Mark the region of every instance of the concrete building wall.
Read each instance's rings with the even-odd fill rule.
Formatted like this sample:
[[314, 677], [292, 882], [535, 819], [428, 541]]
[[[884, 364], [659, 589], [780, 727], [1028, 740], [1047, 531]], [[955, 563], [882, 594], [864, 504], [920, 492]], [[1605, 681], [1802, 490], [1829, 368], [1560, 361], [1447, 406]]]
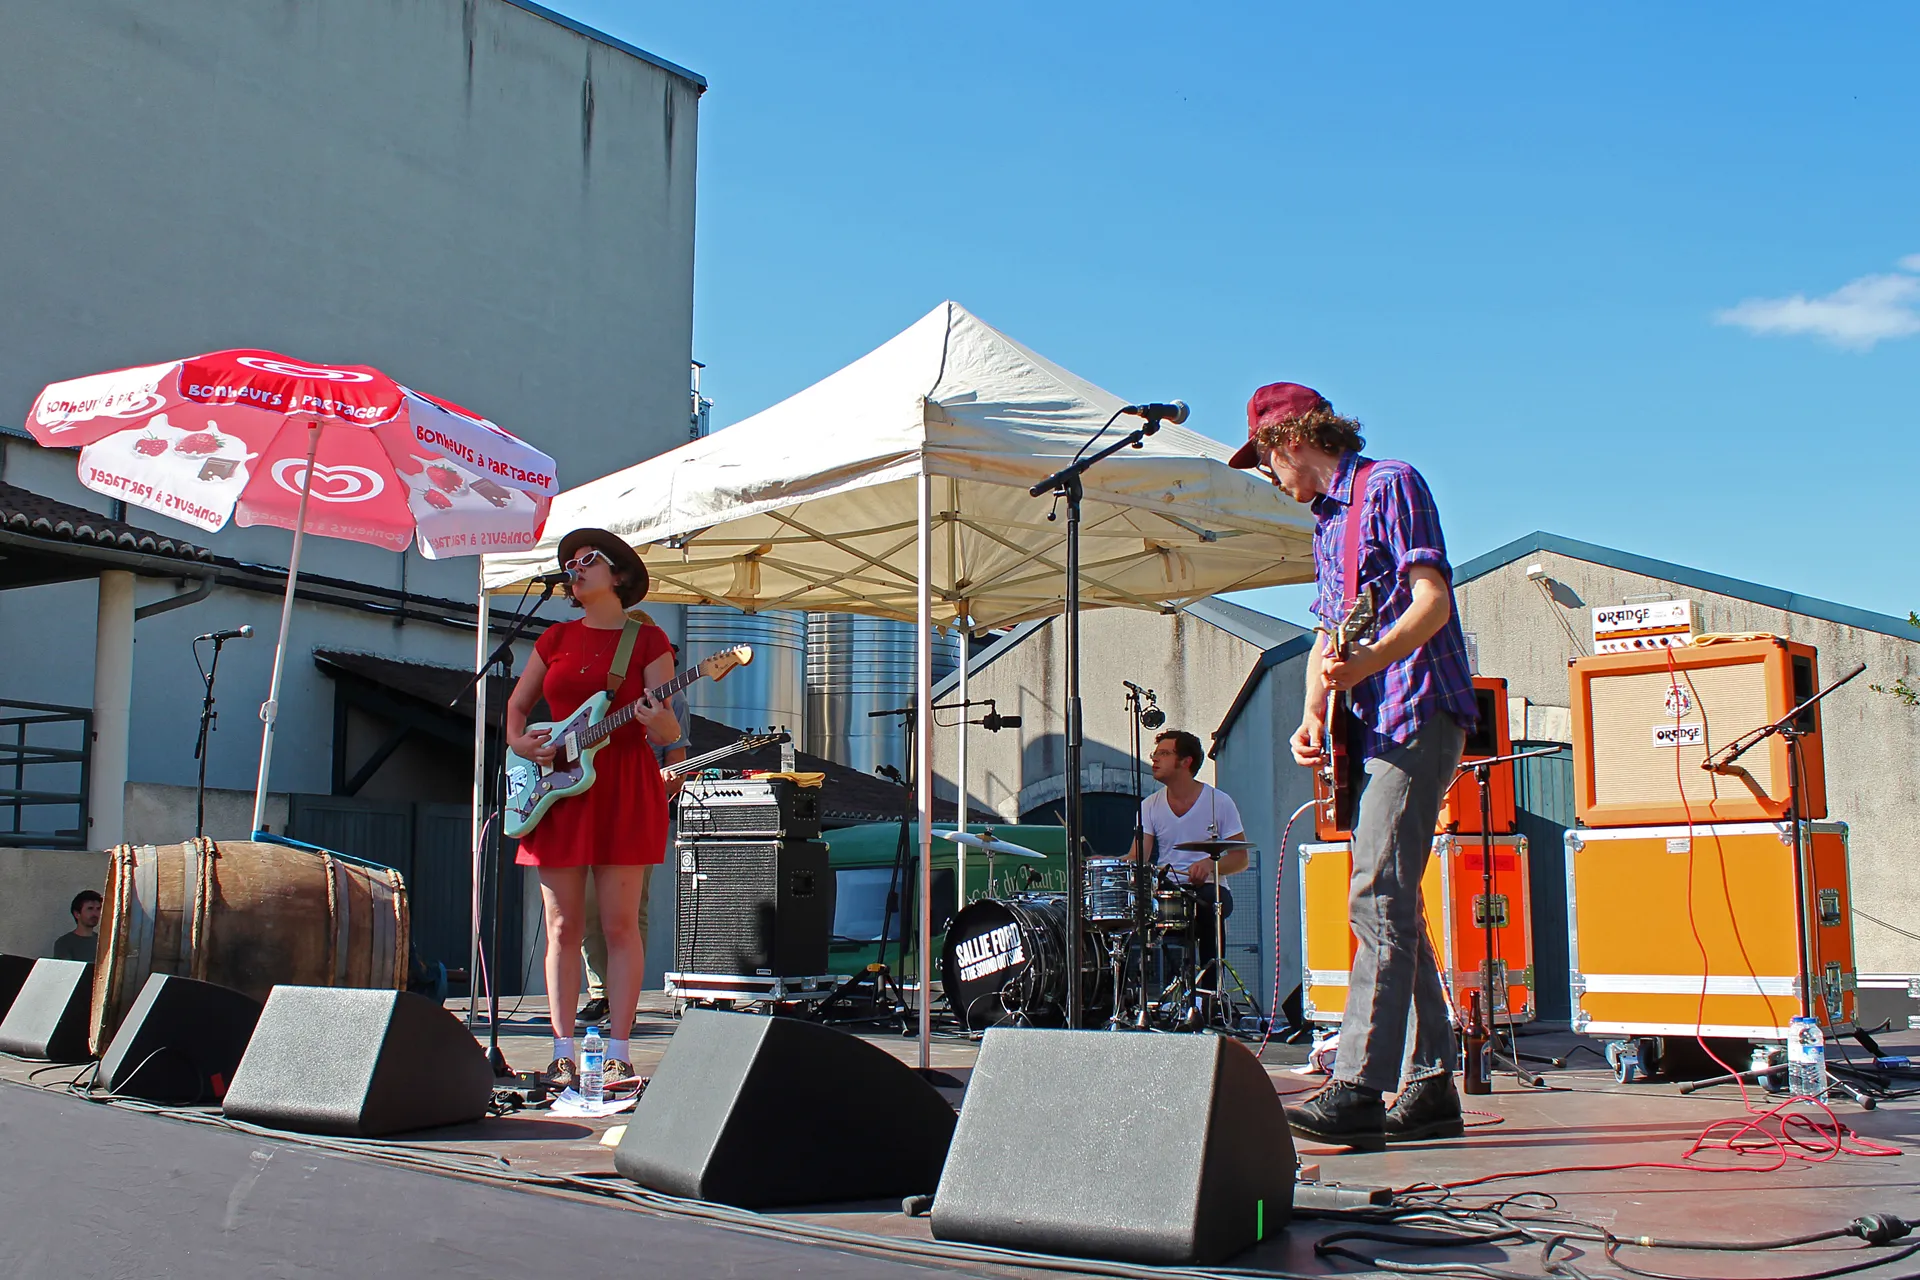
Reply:
[[[1206, 744], [1262, 650], [1259, 646], [1188, 614], [1163, 615], [1107, 608], [1082, 615], [1083, 788], [1090, 791], [1131, 790], [1131, 718], [1124, 704], [1123, 678], [1155, 690], [1168, 719], [1163, 729], [1188, 729]], [[974, 812], [1007, 821], [1063, 794], [1065, 775], [1065, 703], [1064, 626], [1054, 618], [969, 677], [969, 699], [996, 698], [1000, 713], [1022, 715], [1022, 727], [992, 735], [975, 726], [969, 739], [968, 788]], [[957, 730], [934, 729], [936, 794], [956, 799]], [[1200, 774], [1204, 781], [1215, 781], [1210, 763]], [[1101, 849], [1097, 853], [1108, 857], [1125, 851]]]
[[[234, 4], [216, 0], [69, 0], [7, 7], [0, 29], [0, 219], [10, 248], [0, 267], [0, 434], [0, 479], [105, 514], [111, 502], [77, 484], [74, 451], [42, 449], [17, 434], [33, 398], [47, 381], [227, 347], [264, 346], [316, 361], [367, 363], [487, 415], [555, 456], [562, 485], [573, 485], [683, 443], [687, 431], [699, 85], [693, 79], [504, 0], [330, 0], [325, 4]], [[229, 646], [220, 672], [221, 718], [208, 775], [216, 787], [251, 788], [278, 603], [257, 593], [219, 590], [208, 601], [136, 624], [132, 779], [190, 785], [199, 688], [187, 642], [196, 633], [251, 622], [257, 638]], [[332, 687], [308, 656], [318, 644], [447, 664], [471, 663], [472, 633], [305, 603], [297, 608], [274, 763], [276, 790], [329, 790]], [[0, 696], [86, 705], [91, 699], [95, 584], [85, 582], [10, 592], [0, 599]], [[478, 566], [320, 538], [308, 541], [304, 570], [421, 595], [472, 600]], [[209, 536], [135, 507], [126, 518], [245, 561], [284, 566], [291, 542], [285, 530], [232, 528]], [[168, 593], [166, 582], [142, 580], [140, 604]]]
[[[1822, 705], [1829, 814], [1851, 826], [1851, 886], [1860, 911], [1904, 930], [1920, 932], [1920, 890], [1916, 890], [1912, 868], [1920, 861], [1920, 712], [1889, 695], [1871, 691], [1870, 682], [1890, 686], [1901, 676], [1920, 683], [1920, 642], [1543, 550], [1529, 553], [1456, 588], [1464, 627], [1476, 636], [1482, 673], [1507, 677], [1510, 693], [1549, 708], [1569, 706], [1567, 662], [1591, 648], [1590, 606], [1620, 603], [1634, 597], [1664, 595], [1695, 601], [1698, 628], [1705, 632], [1769, 632], [1817, 646], [1823, 680], [1839, 675], [1860, 661], [1867, 664], [1867, 674], [1834, 694]], [[1862, 972], [1920, 974], [1920, 942], [1857, 915], [1855, 929], [1858, 968]], [[1543, 586], [1526, 579], [1531, 564], [1541, 564], [1555, 585]]]

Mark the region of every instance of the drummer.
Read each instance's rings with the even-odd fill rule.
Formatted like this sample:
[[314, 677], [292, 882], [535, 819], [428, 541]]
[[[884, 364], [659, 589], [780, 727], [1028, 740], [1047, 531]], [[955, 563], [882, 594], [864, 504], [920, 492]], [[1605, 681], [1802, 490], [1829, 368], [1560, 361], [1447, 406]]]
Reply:
[[[1140, 833], [1127, 856], [1130, 860], [1142, 857], [1167, 870], [1177, 883], [1191, 887], [1199, 899], [1196, 939], [1202, 961], [1212, 959], [1215, 928], [1210, 909], [1217, 898], [1224, 919], [1232, 917], [1233, 896], [1226, 884], [1212, 885], [1213, 862], [1202, 854], [1176, 847], [1184, 843], [1202, 840], [1240, 840], [1245, 838], [1241, 817], [1231, 796], [1196, 778], [1205, 756], [1198, 736], [1183, 730], [1169, 730], [1157, 733], [1151, 759], [1152, 776], [1165, 789], [1146, 798], [1140, 810]], [[1240, 848], [1221, 856], [1219, 870], [1223, 878], [1248, 867], [1249, 851]]]

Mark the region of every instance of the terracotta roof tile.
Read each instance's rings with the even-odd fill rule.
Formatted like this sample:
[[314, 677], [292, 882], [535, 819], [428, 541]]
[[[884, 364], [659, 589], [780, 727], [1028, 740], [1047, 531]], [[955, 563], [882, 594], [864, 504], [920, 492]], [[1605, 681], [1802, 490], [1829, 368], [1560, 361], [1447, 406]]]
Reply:
[[0, 528], [32, 536], [75, 543], [111, 547], [122, 550], [199, 562], [211, 562], [214, 558], [212, 551], [181, 539], [130, 525], [0, 480]]

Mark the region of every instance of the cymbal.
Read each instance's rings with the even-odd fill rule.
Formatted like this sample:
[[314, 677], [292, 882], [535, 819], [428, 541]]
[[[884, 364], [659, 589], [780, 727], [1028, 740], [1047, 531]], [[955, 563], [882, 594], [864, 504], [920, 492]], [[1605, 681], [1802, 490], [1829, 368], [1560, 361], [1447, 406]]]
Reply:
[[1203, 854], [1214, 855], [1255, 848], [1254, 843], [1246, 840], [1196, 840], [1178, 843], [1173, 847], [1179, 851], [1199, 852]]
[[1028, 848], [990, 836], [985, 836], [970, 832], [945, 831], [937, 833], [943, 838], [996, 855], [1032, 860], [1044, 860], [1046, 856]]

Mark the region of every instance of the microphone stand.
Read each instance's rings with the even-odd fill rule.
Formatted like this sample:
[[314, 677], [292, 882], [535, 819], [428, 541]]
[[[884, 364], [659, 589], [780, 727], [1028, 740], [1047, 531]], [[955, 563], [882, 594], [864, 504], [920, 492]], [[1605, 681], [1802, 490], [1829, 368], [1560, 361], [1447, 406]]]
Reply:
[[1480, 1021], [1491, 1041], [1487, 1051], [1494, 1065], [1508, 1068], [1520, 1082], [1536, 1087], [1545, 1086], [1544, 1078], [1523, 1068], [1522, 1061], [1537, 1061], [1559, 1066], [1563, 1060], [1519, 1053], [1509, 998], [1509, 1048], [1502, 1050], [1491, 989], [1497, 972], [1503, 988], [1507, 987], [1504, 962], [1499, 958], [1496, 930], [1512, 917], [1510, 912], [1496, 912], [1494, 896], [1492, 810], [1490, 779], [1492, 766], [1559, 753], [1560, 748], [1553, 747], [1472, 760], [1461, 766], [1456, 774], [1472, 771], [1479, 799], [1482, 888], [1479, 910], [1483, 939], [1483, 960], [1480, 970], [1480, 981], [1473, 996], [1483, 1016]]
[[[214, 645], [213, 657], [210, 665], [201, 671], [204, 688], [203, 705], [194, 755], [198, 763], [195, 839], [204, 837], [207, 760], [210, 750], [210, 734], [216, 727], [217, 716], [214, 691], [218, 663], [225, 641], [223, 637], [217, 634], [210, 637]], [[195, 638], [192, 646], [197, 666], [199, 638]]]
[[1083, 922], [1084, 856], [1080, 847], [1082, 824], [1082, 772], [1083, 733], [1080, 691], [1080, 530], [1084, 492], [1082, 476], [1091, 467], [1125, 448], [1138, 448], [1161, 428], [1160, 418], [1152, 417], [1113, 444], [1088, 457], [1079, 458], [1029, 489], [1035, 498], [1050, 493], [1067, 501], [1065, 611], [1065, 661], [1067, 694], [1064, 816], [1067, 880], [1067, 1027], [1079, 1028], [1083, 1020], [1083, 997], [1080, 976], [1083, 959]]
[[[1750, 731], [1702, 761], [1701, 769], [1722, 774], [1733, 772], [1732, 766], [1746, 753], [1775, 734], [1785, 738], [1788, 760], [1788, 821], [1793, 837], [1801, 1016], [1813, 1017], [1814, 942], [1808, 905], [1811, 847], [1810, 834], [1802, 820], [1802, 738], [1812, 730], [1808, 712], [1821, 700], [1866, 671], [1863, 662], [1774, 721]], [[1841, 992], [1833, 989], [1822, 999], [1827, 1018], [1819, 1020], [1831, 1026], [1839, 1020]], [[1879, 1048], [1867, 1039], [1863, 1042], [1879, 1057]]]
[[[502, 836], [499, 809], [504, 800], [504, 719], [502, 735], [487, 734], [483, 771], [488, 783], [485, 798], [486, 820], [482, 827], [484, 848], [483, 868], [487, 918], [486, 969], [488, 992], [488, 1058], [497, 1079], [515, 1075], [499, 1047], [499, 954]], [[505, 675], [512, 675], [513, 646], [541, 607], [552, 598], [558, 583], [545, 580], [539, 600], [513, 617], [507, 635], [448, 704], [449, 709], [474, 690], [496, 665], [503, 666]]]
[[[1155, 695], [1130, 681], [1122, 680], [1127, 692], [1124, 699], [1131, 721], [1131, 769], [1134, 798], [1136, 803], [1133, 828], [1133, 846], [1136, 862], [1133, 872], [1134, 939], [1140, 946], [1140, 997], [1134, 1020], [1134, 1030], [1148, 1030], [1147, 974], [1150, 939], [1149, 921], [1152, 874], [1144, 853], [1144, 831], [1143, 818], [1144, 788], [1141, 765], [1145, 704], [1155, 700]], [[1125, 1023], [1121, 1015], [1124, 971], [1124, 952], [1132, 949], [1131, 941], [1124, 945], [1124, 951], [1117, 950], [1114, 964], [1114, 1012], [1109, 1021], [1110, 1029], [1118, 1029]]]

